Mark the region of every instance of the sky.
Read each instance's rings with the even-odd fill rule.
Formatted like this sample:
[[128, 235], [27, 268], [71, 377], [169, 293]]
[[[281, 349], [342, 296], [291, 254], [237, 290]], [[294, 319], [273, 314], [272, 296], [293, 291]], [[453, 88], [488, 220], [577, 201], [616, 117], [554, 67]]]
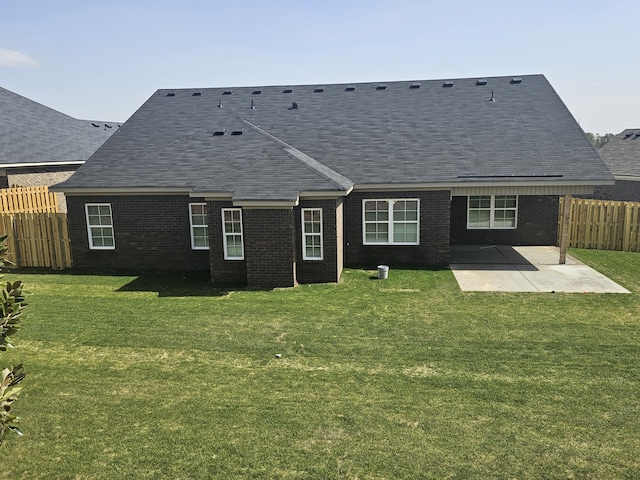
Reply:
[[192, 88], [378, 82], [544, 74], [585, 131], [601, 134], [618, 133], [627, 128], [640, 128], [640, 12], [636, 0], [497, 0], [291, 0], [225, 0], [111, 0], [107, 2], [64, 0], [0, 0], [0, 86], [76, 118], [123, 122], [159, 88]]

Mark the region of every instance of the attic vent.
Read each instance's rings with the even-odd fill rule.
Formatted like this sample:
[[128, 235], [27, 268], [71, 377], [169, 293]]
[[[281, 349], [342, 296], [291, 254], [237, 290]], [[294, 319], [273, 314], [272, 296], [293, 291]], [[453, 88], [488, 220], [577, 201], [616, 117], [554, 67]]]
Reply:
[[91, 125], [97, 128], [98, 128], [101, 126], [97, 124], [92, 122]]
[[476, 85], [479, 86], [483, 86], [488, 84], [486, 83], [488, 83], [486, 79], [480, 79], [476, 81]]
[[252, 91], [253, 96], [254, 95], [257, 95], [262, 94], [262, 89], [256, 89]]
[[629, 132], [625, 134], [625, 139], [632, 137], [634, 134], [633, 132]]
[[238, 130], [233, 130], [231, 133], [232, 136], [236, 136], [243, 135], [244, 129], [236, 129]]
[[289, 88], [285, 88], [287, 89], [284, 89], [282, 93], [284, 94], [288, 94], [293, 93], [293, 89]]
[[232, 93], [232, 90], [226, 90], [224, 91], [223, 91], [222, 95], [232, 95], [233, 91]]
[[447, 88], [449, 87], [453, 87], [454, 83], [453, 81], [445, 81], [442, 86]]
[[412, 89], [417, 89], [421, 88], [421, 84], [419, 83], [412, 83], [409, 88]]
[[640, 136], [640, 132], [638, 132], [635, 134], [635, 138], [639, 138]]
[[290, 106], [288, 109], [289, 110], [296, 110], [298, 109], [298, 105], [297, 102], [292, 102], [291, 108]]
[[356, 90], [356, 87], [351, 85], [349, 87], [348, 85], [345, 89], [346, 92], [351, 92]]
[[221, 136], [225, 135], [226, 129], [221, 129], [214, 131], [213, 136]]
[[518, 77], [513, 77], [510, 82], [512, 84], [518, 84], [522, 83], [522, 78]]
[[176, 92], [169, 92], [165, 95], [168, 97], [174, 97], [176, 96]]
[[202, 92], [194, 92], [193, 91], [192, 96], [202, 96]]
[[385, 90], [387, 89], [387, 85], [383, 84], [381, 84], [376, 87], [376, 90]]
[[319, 93], [324, 92], [324, 87], [318, 87], [314, 89], [314, 93]]

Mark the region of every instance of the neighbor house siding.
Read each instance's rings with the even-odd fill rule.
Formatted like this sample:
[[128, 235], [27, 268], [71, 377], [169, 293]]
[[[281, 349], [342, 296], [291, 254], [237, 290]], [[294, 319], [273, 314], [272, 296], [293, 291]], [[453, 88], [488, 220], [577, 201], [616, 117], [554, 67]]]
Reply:
[[[342, 225], [338, 223], [338, 208], [336, 200], [330, 200], [301, 201], [300, 205], [294, 209], [294, 213], [296, 240], [296, 253], [297, 279], [299, 283], [319, 283], [338, 282], [341, 271], [339, 240], [341, 235]], [[322, 209], [323, 237], [323, 260], [303, 260], [301, 212], [302, 208], [317, 208]]]
[[[344, 260], [345, 266], [354, 267], [358, 266], [375, 267], [378, 263], [393, 266], [424, 267], [447, 264], [449, 256], [449, 221], [450, 195], [448, 191], [385, 192], [353, 192], [344, 202]], [[380, 199], [419, 199], [419, 245], [363, 245], [363, 220], [362, 216], [363, 200]]]
[[[84, 268], [129, 271], [204, 270], [209, 268], [209, 252], [205, 250], [191, 250], [188, 204], [199, 200], [183, 196], [68, 196], [67, 201], [70, 240], [73, 247], [73, 268]], [[110, 204], [116, 248], [112, 250], [91, 250], [89, 246], [85, 208], [86, 203]]]
[[583, 198], [590, 198], [602, 200], [636, 202], [640, 202], [640, 181], [616, 180], [614, 185], [596, 186], [593, 195], [575, 195], [576, 197]]
[[259, 288], [290, 287], [297, 285], [295, 249], [296, 241], [294, 229], [295, 222], [293, 218], [294, 212], [292, 208], [278, 209], [265, 208], [261, 209], [243, 208], [243, 215], [245, 256], [247, 275], [247, 284], [251, 287]]
[[517, 229], [467, 229], [467, 196], [454, 196], [451, 203], [451, 245], [458, 245], [555, 245], [557, 236], [558, 208], [558, 196], [538, 196], [520, 195], [518, 200]]

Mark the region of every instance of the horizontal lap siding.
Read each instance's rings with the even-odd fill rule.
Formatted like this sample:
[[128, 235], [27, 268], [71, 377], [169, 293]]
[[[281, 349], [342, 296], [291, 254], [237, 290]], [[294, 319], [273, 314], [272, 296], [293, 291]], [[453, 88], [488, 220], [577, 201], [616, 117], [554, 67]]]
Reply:
[[[189, 214], [188, 204], [199, 201], [185, 196], [141, 196], [68, 196], [67, 200], [69, 231], [73, 252], [73, 268], [89, 268], [130, 271], [209, 270], [209, 252], [205, 250], [191, 250]], [[86, 203], [111, 203], [116, 250], [89, 250], [85, 211]]]
[[509, 245], [556, 245], [558, 214], [558, 196], [518, 196], [518, 217], [516, 229], [467, 229], [467, 197], [453, 197], [451, 208], [451, 245], [480, 245], [484, 244]]
[[[427, 267], [448, 264], [449, 254], [449, 229], [450, 196], [449, 191], [417, 191], [415, 192], [353, 192], [344, 202], [344, 260], [345, 266], [355, 267], [359, 266], [373, 267], [379, 264], [384, 264], [392, 266], [419, 267]], [[362, 235], [363, 230], [362, 207], [363, 200], [376, 199], [399, 199], [402, 198], [418, 198], [420, 202], [420, 218], [419, 223], [420, 235], [420, 244], [416, 246], [402, 246], [398, 245], [380, 246], [372, 246], [364, 245]]]

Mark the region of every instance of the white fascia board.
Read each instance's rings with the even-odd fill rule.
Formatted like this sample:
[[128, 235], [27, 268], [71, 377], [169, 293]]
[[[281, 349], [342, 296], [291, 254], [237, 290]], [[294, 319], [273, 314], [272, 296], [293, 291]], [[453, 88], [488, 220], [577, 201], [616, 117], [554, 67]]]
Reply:
[[640, 176], [617, 175], [616, 175], [615, 177], [616, 181], [635, 181], [640, 182]]
[[27, 162], [7, 164], [1, 164], [0, 168], [10, 168], [33, 167], [60, 166], [78, 166], [83, 164], [86, 162], [83, 160], [76, 161], [68, 161], [46, 162]]

